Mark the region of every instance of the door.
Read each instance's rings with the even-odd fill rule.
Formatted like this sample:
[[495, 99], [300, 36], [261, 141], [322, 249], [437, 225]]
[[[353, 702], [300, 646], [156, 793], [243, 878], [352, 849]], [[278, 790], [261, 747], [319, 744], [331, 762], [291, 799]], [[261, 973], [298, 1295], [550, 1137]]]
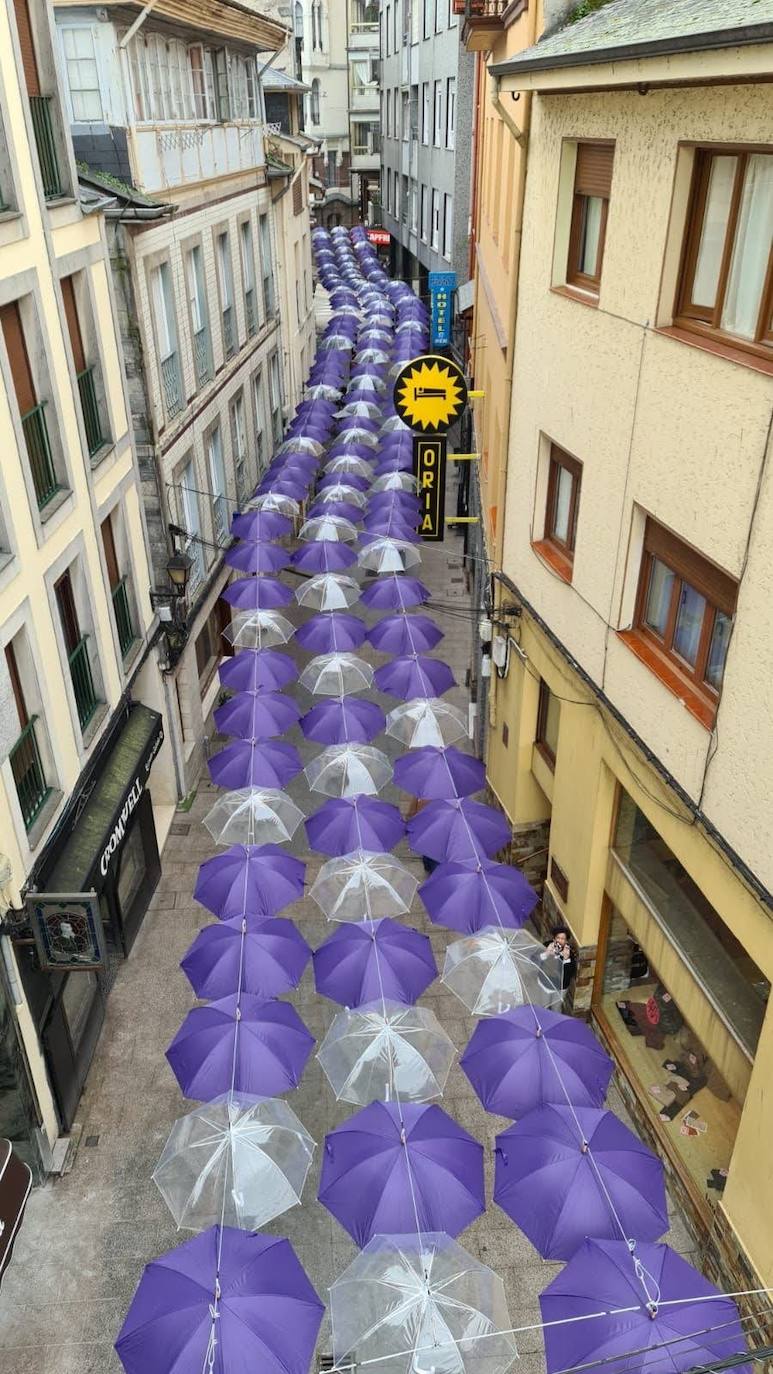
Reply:
[[161, 875], [161, 868], [150, 793], [145, 791], [135, 809], [134, 819], [122, 846], [112, 888], [112, 903], [117, 913], [124, 955], [128, 956], [138, 933], [152, 896]]
[[81, 636], [76, 606], [69, 571], [55, 583], [55, 591], [63, 634], [68, 655], [74, 653], [81, 641]]
[[67, 974], [42, 1031], [42, 1041], [51, 1082], [63, 1130], [69, 1131], [75, 1118], [85, 1082], [104, 1019], [105, 1000], [99, 979], [94, 972], [78, 971]]

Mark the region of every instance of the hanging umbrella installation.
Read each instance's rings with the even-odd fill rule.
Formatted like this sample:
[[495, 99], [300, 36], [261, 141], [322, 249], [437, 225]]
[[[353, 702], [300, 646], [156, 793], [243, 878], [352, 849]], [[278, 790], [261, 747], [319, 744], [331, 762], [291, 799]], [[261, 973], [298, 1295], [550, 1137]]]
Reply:
[[384, 998], [406, 1005], [415, 1003], [437, 976], [437, 969], [428, 937], [414, 930], [407, 929], [389, 918], [342, 924], [313, 954], [316, 989], [319, 993], [347, 1007], [355, 1007]]
[[251, 787], [266, 788], [282, 788], [302, 770], [302, 763], [296, 749], [291, 745], [268, 740], [236, 740], [208, 759], [207, 765], [211, 780], [220, 787], [231, 789]]
[[455, 679], [449, 666], [440, 660], [424, 655], [410, 654], [395, 658], [374, 671], [374, 682], [378, 690], [404, 700], [423, 697], [427, 698], [440, 696], [455, 685]]
[[268, 788], [246, 787], [222, 795], [202, 820], [215, 842], [223, 845], [278, 843], [289, 841], [303, 818], [303, 814], [283, 791]]
[[[432, 921], [463, 933], [473, 933], [487, 926], [517, 928], [523, 925], [537, 904], [538, 896], [521, 872], [511, 864], [499, 864], [483, 858], [460, 863], [449, 861], [440, 864], [419, 888], [419, 895]], [[398, 760], [395, 766], [395, 779], [398, 780]]]
[[507, 845], [512, 838], [510, 828], [502, 813], [486, 805], [463, 798], [431, 801], [407, 823], [409, 843], [414, 852], [441, 861], [448, 859], [462, 860], [489, 857]]
[[389, 853], [373, 853], [361, 849], [330, 860], [322, 866], [309, 894], [330, 921], [360, 922], [364, 916], [371, 920], [405, 914], [410, 910], [419, 880], [397, 859]]
[[376, 795], [392, 778], [392, 765], [384, 753], [370, 745], [365, 744], [347, 743], [326, 748], [306, 765], [304, 771], [310, 790], [334, 797], [353, 797], [361, 795]]
[[224, 920], [245, 915], [256, 917], [271, 917], [303, 894], [305, 864], [276, 845], [239, 844], [201, 863], [194, 891], [194, 898], [217, 917]]
[[366, 631], [363, 621], [355, 615], [334, 612], [319, 614], [311, 617], [296, 632], [296, 643], [306, 650], [315, 654], [347, 653], [357, 648], [364, 642]]
[[398, 614], [385, 617], [369, 630], [368, 638], [374, 649], [382, 652], [399, 655], [417, 654], [435, 648], [443, 637], [443, 633], [430, 617], [418, 614], [412, 615]]
[[441, 748], [469, 736], [468, 722], [465, 714], [458, 708], [437, 698], [419, 698], [404, 703], [393, 709], [387, 717], [386, 733], [410, 748], [432, 747]]
[[238, 610], [273, 610], [288, 605], [293, 599], [292, 591], [278, 579], [265, 575], [256, 577], [250, 576], [237, 579], [229, 584], [222, 593], [223, 599]]
[[294, 633], [294, 625], [277, 611], [258, 610], [237, 613], [222, 631], [225, 638], [237, 649], [251, 649], [258, 650], [286, 643], [291, 639]]
[[452, 747], [443, 748], [423, 747], [397, 759], [394, 768], [395, 784], [417, 797], [428, 799], [449, 799], [470, 795], [483, 789], [485, 785], [485, 766], [481, 761]]
[[343, 696], [320, 702], [302, 717], [300, 723], [301, 729], [306, 738], [322, 744], [368, 743], [384, 730], [386, 716], [376, 703], [361, 698]]
[[309, 844], [315, 850], [332, 856], [347, 855], [358, 848], [377, 852], [393, 850], [405, 833], [405, 826], [399, 810], [391, 804], [369, 797], [356, 797], [349, 799], [330, 799], [306, 819], [306, 831]]
[[369, 689], [373, 681], [373, 670], [367, 662], [348, 652], [334, 652], [320, 655], [311, 660], [300, 675], [300, 684], [313, 694], [340, 697], [352, 693]]
[[296, 571], [306, 574], [315, 574], [341, 571], [351, 567], [356, 563], [356, 553], [347, 544], [330, 541], [321, 540], [301, 545], [292, 556], [291, 562]]
[[297, 722], [300, 716], [300, 709], [292, 698], [277, 692], [262, 692], [258, 694], [246, 691], [234, 696], [213, 712], [214, 722], [219, 733], [249, 740], [266, 739], [283, 734]]
[[265, 692], [278, 691], [298, 678], [298, 670], [290, 655], [271, 649], [256, 650], [246, 649], [224, 660], [217, 671], [223, 688], [235, 692]]
[[562, 969], [553, 970], [549, 963], [539, 960], [545, 948], [524, 930], [488, 927], [447, 947], [442, 980], [459, 998], [473, 1015], [497, 1016], [513, 1007], [528, 1005], [559, 1008], [563, 998]]
[[259, 998], [265, 999], [280, 996], [299, 984], [312, 952], [292, 921], [281, 917], [252, 920], [242, 917], [206, 926], [199, 932], [181, 962], [181, 966], [198, 998], [215, 1000], [227, 996], [237, 988]]
[[334, 573], [321, 573], [301, 584], [296, 591], [296, 599], [299, 605], [323, 611], [336, 611], [349, 608], [360, 599], [360, 584], [353, 578]]
[[261, 541], [240, 542], [225, 551], [224, 561], [227, 565], [239, 571], [253, 575], [278, 572], [287, 566], [290, 560], [289, 552], [276, 543]]
[[209, 1101], [230, 1091], [258, 1096], [275, 1096], [297, 1087], [315, 1041], [292, 1006], [275, 1000], [262, 1000], [247, 994], [228, 996], [191, 1010], [167, 1050], [166, 1056], [184, 1095], [194, 1100]]
[[420, 1006], [405, 1006], [386, 998], [338, 1013], [318, 1051], [318, 1059], [338, 1099], [363, 1105], [375, 1100], [427, 1101], [442, 1095], [456, 1052], [453, 1044], [432, 1012]]

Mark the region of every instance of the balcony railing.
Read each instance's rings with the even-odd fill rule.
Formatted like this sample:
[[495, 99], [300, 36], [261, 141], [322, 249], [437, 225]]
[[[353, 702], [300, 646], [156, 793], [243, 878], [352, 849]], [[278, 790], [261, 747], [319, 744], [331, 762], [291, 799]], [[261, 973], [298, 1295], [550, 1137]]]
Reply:
[[234, 464], [236, 483], [236, 492], [239, 505], [243, 505], [247, 496], [246, 481], [246, 455], [237, 453]]
[[99, 703], [94, 687], [92, 671], [88, 651], [87, 636], [84, 635], [68, 657], [78, 716], [81, 729], [85, 729], [95, 712]]
[[273, 283], [273, 279], [271, 275], [267, 274], [263, 279], [263, 291], [266, 311], [268, 315], [273, 315], [275, 308], [275, 300]]
[[202, 547], [197, 538], [192, 538], [186, 541], [185, 552], [192, 561], [187, 591], [188, 603], [191, 603], [193, 595], [205, 579], [205, 567]]
[[78, 375], [77, 380], [87, 442], [88, 453], [91, 458], [105, 445], [106, 441], [102, 431], [94, 379], [94, 366], [91, 365]]
[[51, 451], [44, 409], [46, 402], [42, 401], [26, 414], [21, 419], [37, 502], [39, 510], [43, 510], [59, 489]]
[[10, 751], [9, 758], [24, 822], [25, 828], [29, 830], [42, 808], [51, 791], [46, 781], [35, 730], [36, 717], [33, 716], [28, 722]]
[[52, 113], [53, 96], [29, 96], [32, 123], [39, 161], [45, 199], [59, 198], [63, 192], [58, 160]]
[[232, 306], [227, 306], [222, 312], [222, 323], [224, 350], [226, 359], [232, 357], [236, 350], [236, 338], [234, 324], [234, 314]]
[[197, 384], [200, 388], [213, 378], [213, 369], [209, 335], [209, 331], [206, 325], [194, 333], [194, 353]]
[[164, 405], [167, 418], [171, 419], [183, 409], [183, 402], [182, 383], [177, 353], [175, 351], [161, 361], [160, 368]]
[[125, 660], [137, 637], [134, 629], [128, 595], [127, 578], [123, 577], [111, 591], [114, 614], [122, 658]]
[[253, 336], [257, 331], [258, 324], [254, 290], [250, 286], [245, 293], [245, 309], [248, 336]]
[[216, 543], [221, 545], [227, 542], [229, 534], [228, 500], [224, 494], [216, 494], [213, 499], [213, 524]]

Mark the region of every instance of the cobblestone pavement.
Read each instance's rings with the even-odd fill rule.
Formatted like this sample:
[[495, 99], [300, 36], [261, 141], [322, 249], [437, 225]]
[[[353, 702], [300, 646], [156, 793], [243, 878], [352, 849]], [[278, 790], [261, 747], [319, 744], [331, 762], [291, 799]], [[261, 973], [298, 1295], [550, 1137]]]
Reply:
[[[145, 1263], [191, 1235], [178, 1232], [150, 1177], [174, 1120], [189, 1110], [163, 1054], [194, 999], [178, 963], [208, 914], [191, 898], [198, 865], [216, 849], [201, 822], [218, 793], [205, 774], [190, 812], [177, 815], [163, 855], [163, 876], [130, 957], [117, 976], [81, 1107], [82, 1139], [72, 1172], [34, 1192], [0, 1296], [0, 1366], [3, 1374], [109, 1374], [122, 1368], [112, 1345]], [[490, 1200], [494, 1136], [509, 1123], [483, 1111], [460, 1068], [453, 1067], [442, 1106], [486, 1147], [488, 1211], [461, 1235], [460, 1242], [504, 1277], [513, 1326], [539, 1322], [538, 1295], [561, 1266], [542, 1261], [525, 1237]], [[466, 707], [465, 675], [470, 661], [472, 626], [456, 535], [441, 546], [425, 547], [422, 574], [438, 603], [432, 610], [446, 635], [435, 653], [450, 663], [460, 685], [448, 698]], [[290, 1238], [323, 1300], [331, 1283], [357, 1254], [347, 1234], [316, 1200], [320, 1153], [318, 1149], [301, 1205], [277, 1219], [267, 1230]], [[356, 1109], [336, 1100], [314, 1057], [290, 1103], [317, 1142]], [[423, 996], [461, 1051], [476, 1023], [438, 980]], [[321, 1040], [338, 1008], [316, 994], [310, 968], [291, 999], [313, 1034]], [[286, 910], [313, 947], [331, 932], [315, 903], [307, 899]], [[518, 1337], [522, 1374], [540, 1374], [544, 1369], [541, 1334], [536, 1329]], [[440, 968], [451, 933], [428, 923], [418, 899], [408, 921], [429, 933]], [[324, 800], [309, 793], [302, 775], [287, 789], [306, 813]], [[308, 863], [307, 882], [312, 882], [322, 860], [305, 850], [305, 833], [301, 827], [291, 848]], [[675, 1220], [668, 1239], [685, 1254], [694, 1246], [683, 1223]], [[324, 1320], [317, 1355], [330, 1351], [330, 1328]], [[307, 757], [313, 753], [297, 728], [289, 737]], [[403, 843], [397, 853], [419, 873], [422, 868]], [[393, 756], [401, 749], [383, 738], [375, 742]], [[384, 799], [406, 802], [390, 788]], [[609, 1104], [623, 1114], [619, 1099], [613, 1095]]]

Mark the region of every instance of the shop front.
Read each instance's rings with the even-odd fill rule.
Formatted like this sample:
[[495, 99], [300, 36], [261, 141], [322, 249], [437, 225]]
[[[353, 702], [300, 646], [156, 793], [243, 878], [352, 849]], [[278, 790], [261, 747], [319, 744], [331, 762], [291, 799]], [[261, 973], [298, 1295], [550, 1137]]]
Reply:
[[[34, 931], [16, 946], [24, 988], [43, 1052], [63, 1132], [71, 1128], [105, 1016], [106, 999], [120, 961], [129, 955], [161, 872], [149, 782], [150, 770], [164, 739], [161, 715], [140, 703], [125, 703], [70, 802], [61, 823], [32, 874], [26, 901]], [[67, 899], [91, 894], [97, 911], [97, 955], [67, 957], [66, 942], [59, 966], [42, 955], [40, 929], [35, 940], [34, 923], [46, 921], [51, 929], [57, 928], [57, 911], [63, 913], [58, 929], [70, 930]]]

